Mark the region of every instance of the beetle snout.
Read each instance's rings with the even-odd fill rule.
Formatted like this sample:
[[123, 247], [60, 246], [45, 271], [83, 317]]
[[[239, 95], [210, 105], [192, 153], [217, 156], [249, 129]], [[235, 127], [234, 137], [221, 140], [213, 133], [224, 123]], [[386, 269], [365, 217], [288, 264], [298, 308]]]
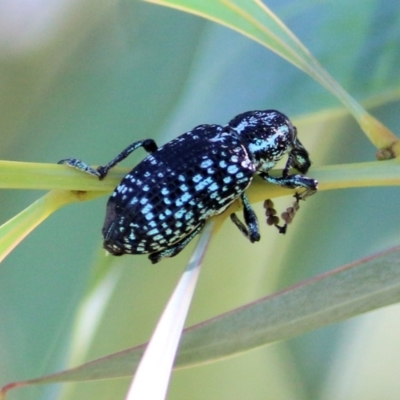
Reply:
[[293, 158], [293, 162], [292, 166], [297, 170], [303, 174], [307, 173], [307, 172], [311, 165], [311, 161], [308, 153], [298, 138], [296, 138], [294, 144], [294, 146], [291, 152], [291, 154]]
[[296, 148], [291, 151], [291, 154], [293, 158], [293, 164], [292, 166], [301, 173], [303, 174], [307, 173], [307, 172], [311, 165], [311, 161], [309, 157], [308, 153], [304, 148], [302, 149]]

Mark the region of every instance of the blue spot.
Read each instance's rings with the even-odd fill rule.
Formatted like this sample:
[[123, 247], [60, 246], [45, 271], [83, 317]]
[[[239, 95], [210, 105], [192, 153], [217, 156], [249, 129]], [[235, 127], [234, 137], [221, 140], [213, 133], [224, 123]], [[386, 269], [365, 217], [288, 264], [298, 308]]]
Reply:
[[202, 175], [198, 174], [196, 175], [191, 179], [196, 183], [197, 183], [201, 181], [202, 179]]
[[227, 168], [228, 173], [233, 174], [234, 174], [238, 171], [238, 167], [236, 165], [232, 165]]
[[218, 184], [214, 182], [213, 184], [209, 186], [208, 190], [213, 191], [214, 191], [218, 190], [219, 186]]
[[213, 161], [209, 159], [208, 159], [204, 161], [200, 164], [201, 169], [202, 168], [206, 168], [210, 167], [213, 163]]
[[179, 210], [174, 214], [174, 216], [177, 220], [178, 219], [182, 218], [183, 216], [186, 212], [187, 211], [183, 208]]
[[150, 212], [148, 212], [145, 216], [146, 219], [149, 220], [153, 219], [154, 218], [154, 214]]

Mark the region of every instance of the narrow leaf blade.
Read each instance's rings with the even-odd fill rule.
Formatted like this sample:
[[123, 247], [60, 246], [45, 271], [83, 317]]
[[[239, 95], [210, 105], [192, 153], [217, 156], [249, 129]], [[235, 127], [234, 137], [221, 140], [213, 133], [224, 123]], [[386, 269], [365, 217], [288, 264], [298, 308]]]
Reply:
[[[181, 368], [207, 363], [235, 355], [275, 341], [286, 339], [312, 330], [326, 326], [375, 309], [399, 302], [400, 298], [400, 245], [369, 258], [347, 265], [241, 307], [194, 326], [185, 330], [175, 366]], [[24, 382], [24, 384], [37, 384], [102, 379], [129, 376], [136, 367], [142, 355], [145, 344], [89, 362], [69, 370]]]
[[147, 399], [160, 400], [164, 399], [166, 395], [172, 370], [173, 365], [184, 325], [198, 280], [203, 259], [210, 241], [213, 228], [213, 221], [208, 221], [201, 235], [195, 251], [179, 281], [159, 321], [136, 372], [126, 399], [131, 400]]
[[174, 8], [203, 17], [231, 28], [260, 43], [305, 72], [333, 94], [353, 115], [371, 142], [378, 148], [392, 147], [393, 158], [397, 155], [398, 145], [393, 147], [393, 143], [399, 139], [385, 126], [366, 111], [321, 65], [308, 50], [275, 14], [264, 4], [259, 0], [242, 1], [238, 0], [225, 0], [213, 1], [207, 0], [200, 2], [192, 0], [145, 0], [153, 3]]
[[89, 200], [101, 196], [103, 192], [76, 193], [68, 191], [57, 191], [55, 190], [48, 193], [44, 196], [33, 203], [28, 207], [11, 219], [0, 226], [0, 262], [33, 230], [51, 214], [63, 206], [70, 203], [82, 200]]

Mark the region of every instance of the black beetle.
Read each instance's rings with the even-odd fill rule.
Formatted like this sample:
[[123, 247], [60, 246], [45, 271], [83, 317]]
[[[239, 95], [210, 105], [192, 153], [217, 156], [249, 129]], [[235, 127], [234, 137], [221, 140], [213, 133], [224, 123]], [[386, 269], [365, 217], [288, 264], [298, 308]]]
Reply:
[[[196, 127], [158, 148], [153, 139], [134, 142], [108, 164], [94, 169], [77, 159], [66, 159], [59, 162], [82, 170], [103, 179], [109, 170], [141, 146], [150, 154], [125, 176], [108, 201], [105, 222], [103, 228], [104, 248], [113, 255], [150, 253], [149, 258], [154, 264], [165, 257], [174, 257], [200, 232], [209, 217], [223, 213], [239, 196], [243, 204], [245, 225], [233, 213], [231, 219], [244, 235], [252, 242], [260, 240], [257, 218], [244, 192], [256, 173], [268, 182], [292, 189], [305, 189], [296, 199], [303, 199], [317, 191], [317, 181], [299, 174], [288, 174], [291, 167], [303, 174], [307, 172], [311, 164], [308, 153], [297, 137], [296, 129], [285, 115], [275, 110], [243, 112], [224, 126], [203, 124]], [[281, 177], [272, 177], [267, 173], [285, 154], [289, 156]], [[280, 227], [280, 233], [285, 231], [286, 227]]]

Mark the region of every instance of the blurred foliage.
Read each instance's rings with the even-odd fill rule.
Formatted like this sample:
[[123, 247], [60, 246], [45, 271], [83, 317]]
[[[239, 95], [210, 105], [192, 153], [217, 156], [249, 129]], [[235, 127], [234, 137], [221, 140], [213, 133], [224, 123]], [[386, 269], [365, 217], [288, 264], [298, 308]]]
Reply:
[[[140, 138], [153, 137], [161, 144], [200, 123], [223, 123], [245, 110], [276, 108], [292, 117], [316, 166], [373, 160], [375, 150], [352, 120], [340, 107], [338, 101], [309, 77], [259, 45], [227, 29], [183, 13], [130, 0], [112, 1], [39, 2], [28, 8], [12, 6], [13, 1], [0, 0], [0, 51], [1, 159], [51, 163], [67, 157], [78, 157], [94, 164], [104, 164], [128, 144]], [[178, 257], [152, 267], [145, 256], [105, 258], [99, 242], [106, 198], [61, 209], [32, 233], [0, 266], [0, 384], [61, 370], [71, 358], [69, 345], [76, 312], [92, 280], [115, 269], [119, 275], [116, 290], [112, 292], [89, 348], [74, 357], [90, 359], [147, 341], [168, 296], [188, 260], [193, 244]], [[252, 246], [228, 223], [211, 244], [189, 319], [188, 325], [221, 313], [299, 281], [397, 244], [400, 219], [397, 187], [322, 192], [307, 201], [285, 238], [263, 225], [261, 243]], [[213, 364], [174, 373], [169, 398], [211, 399], [274, 398], [285, 399], [398, 398], [400, 308], [396, 306]], [[399, 110], [400, 5], [395, 1], [362, 0], [329, 2], [276, 0], [267, 2], [334, 77], [358, 100], [372, 107], [370, 111], [396, 133]], [[107, 399], [124, 397], [129, 379], [109, 381], [63, 385], [63, 398]], [[6, 221], [41, 195], [40, 191], [1, 191], [1, 221]], [[10, 394], [10, 399], [56, 398], [59, 387], [24, 388]], [[136, 154], [123, 165], [133, 165], [144, 155]], [[289, 197], [276, 202], [286, 209]], [[256, 208], [262, 221], [262, 205], [257, 203]]]

